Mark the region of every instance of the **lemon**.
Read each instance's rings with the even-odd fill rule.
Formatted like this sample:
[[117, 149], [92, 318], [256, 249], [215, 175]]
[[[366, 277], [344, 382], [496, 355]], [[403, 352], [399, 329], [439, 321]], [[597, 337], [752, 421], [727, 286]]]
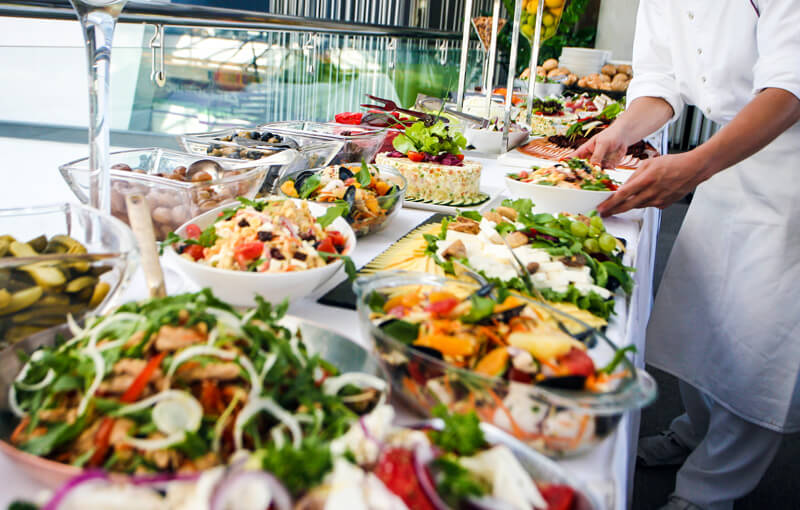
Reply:
[[521, 30], [523, 34], [529, 37], [532, 37], [534, 32], [534, 28], [532, 25], [526, 24], [521, 26]]
[[563, 6], [558, 6], [560, 7], [554, 7], [549, 9], [550, 13], [557, 18], [560, 16], [563, 10]]
[[570, 351], [574, 344], [573, 339], [569, 336], [558, 330], [546, 330], [534, 332], [515, 332], [508, 336], [508, 341], [511, 346], [528, 351], [536, 358], [550, 360], [557, 358], [566, 354]]
[[530, 0], [527, 5], [526, 8], [527, 12], [531, 14], [536, 14], [538, 7], [538, 0]]
[[563, 0], [545, 0], [545, 3], [546, 7], [551, 8], [559, 7], [563, 6]]
[[555, 18], [552, 14], [548, 13], [545, 13], [542, 18], [542, 22], [545, 27], [551, 27], [555, 22]]

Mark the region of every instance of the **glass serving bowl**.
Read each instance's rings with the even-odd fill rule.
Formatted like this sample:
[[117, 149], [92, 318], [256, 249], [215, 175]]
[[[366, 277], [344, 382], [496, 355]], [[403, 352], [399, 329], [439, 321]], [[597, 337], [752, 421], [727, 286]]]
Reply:
[[[157, 240], [162, 240], [171, 232], [190, 219], [216, 207], [233, 201], [238, 197], [253, 198], [259, 190], [268, 174], [280, 175], [294, 162], [297, 152], [288, 150], [254, 161], [234, 161], [229, 159], [209, 157], [200, 158], [196, 155], [157, 148], [147, 148], [122, 151], [111, 153], [109, 159], [111, 167], [111, 213], [128, 224], [125, 196], [130, 193], [144, 193], [150, 207]], [[88, 157], [60, 165], [59, 169], [64, 179], [81, 202], [87, 203], [90, 172]], [[200, 159], [212, 161], [222, 169], [214, 175], [205, 172], [210, 179], [187, 182], [174, 174], [182, 168], [184, 172]], [[118, 169], [119, 165], [126, 165], [132, 170]]]
[[[69, 312], [77, 319], [91, 311], [102, 313], [110, 309], [116, 296], [122, 292], [129, 282], [138, 264], [138, 248], [131, 230], [119, 220], [84, 205], [67, 203], [36, 207], [7, 209], [0, 210], [0, 281], [0, 340], [0, 352], [7, 346], [18, 342], [35, 333], [64, 323]], [[12, 236], [16, 241], [40, 248], [35, 256], [11, 256], [10, 240], [7, 236]], [[76, 240], [83, 248], [71, 243]], [[69, 236], [71, 240], [57, 236]]]
[[[261, 141], [238, 135], [251, 134], [255, 132], [264, 135], [256, 128], [231, 128], [212, 132], [187, 134], [179, 136], [181, 144], [186, 151], [194, 154], [233, 159], [240, 159], [259, 160], [287, 149], [292, 149], [298, 151], [298, 156], [294, 162], [286, 171], [291, 171], [326, 166], [343, 147], [344, 142], [339, 140], [323, 140], [298, 134], [290, 136], [283, 136], [280, 142]], [[269, 193], [275, 180], [279, 176], [271, 174], [267, 177], [260, 193], [264, 194]], [[223, 140], [230, 137], [229, 141]]]
[[302, 135], [322, 141], [338, 141], [344, 144], [336, 155], [328, 164], [335, 164], [365, 161], [369, 163], [373, 161], [375, 156], [381, 147], [388, 131], [384, 128], [331, 123], [300, 121], [283, 121], [264, 124], [258, 127], [258, 131], [266, 131], [292, 137]]
[[[400, 211], [405, 196], [407, 184], [405, 178], [397, 171], [389, 167], [378, 166], [379, 172], [382, 179], [395, 185], [395, 191], [382, 196], [376, 197], [376, 204], [369, 204], [365, 199], [353, 199], [350, 210], [346, 218], [357, 237], [360, 237], [383, 230]], [[288, 181], [296, 181], [299, 176], [306, 172], [318, 172], [325, 168], [316, 168], [308, 170], [290, 173], [281, 178], [275, 191], [282, 196], [289, 197], [282, 189], [282, 185]], [[358, 173], [360, 165], [339, 165], [345, 167], [353, 173]], [[332, 202], [314, 201], [324, 205]], [[373, 211], [377, 204], [379, 211]]]
[[[10, 444], [10, 437], [20, 420], [12, 414], [8, 398], [10, 386], [25, 363], [17, 354], [18, 349], [29, 355], [41, 347], [54, 345], [60, 335], [71, 339], [71, 335], [66, 325], [34, 335], [19, 343], [16, 349], [0, 352], [0, 451], [12, 461], [14, 465], [28, 476], [49, 488], [56, 488], [82, 472], [81, 468], [34, 455], [21, 450]], [[318, 323], [293, 316], [286, 315], [279, 323], [294, 332], [306, 347], [309, 356], [319, 355], [321, 359], [337, 367], [341, 373], [356, 372], [364, 372], [388, 381], [388, 375], [382, 363], [368, 351], [350, 339], [335, 332]], [[111, 473], [112, 479], [123, 482], [129, 479], [127, 475]], [[391, 394], [391, 387], [387, 385], [387, 401]]]
[[[435, 356], [435, 352], [405, 344], [384, 332], [376, 323], [382, 314], [376, 314], [370, 306], [377, 292], [384, 297], [411, 290], [418, 292], [445, 289], [463, 298], [481, 288], [477, 285], [420, 273], [385, 272], [361, 278], [355, 284], [359, 322], [364, 333], [374, 340], [376, 352], [389, 368], [392, 383], [397, 394], [416, 410], [427, 416], [433, 406], [443, 402], [453, 411], [476, 410], [483, 421], [496, 425], [543, 454], [553, 457], [574, 456], [590, 449], [615, 431], [624, 412], [646, 406], [655, 399], [657, 392], [655, 381], [644, 371], [637, 368], [624, 356], [612, 376], [616, 382], [607, 392], [595, 393], [583, 390], [548, 387], [485, 376], [471, 370], [460, 368]], [[557, 321], [589, 347], [587, 352], [597, 366], [605, 365], [618, 349], [606, 336], [574, 319], [537, 301], [517, 296], [541, 316], [552, 317], [558, 313]]]

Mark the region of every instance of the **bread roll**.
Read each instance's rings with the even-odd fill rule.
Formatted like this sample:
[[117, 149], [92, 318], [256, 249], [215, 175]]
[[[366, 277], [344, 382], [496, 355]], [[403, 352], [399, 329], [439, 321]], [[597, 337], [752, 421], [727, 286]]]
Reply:
[[628, 75], [623, 73], [618, 73], [613, 77], [612, 82], [612, 84], [615, 83], [623, 81], [628, 81], [629, 79]]
[[565, 81], [563, 82], [565, 86], [570, 86], [574, 84], [578, 81], [578, 78], [576, 74], [570, 73]]
[[530, 75], [530, 67], [527, 67], [520, 75], [520, 79], [527, 80], [525, 79], [529, 79]]
[[584, 88], [588, 88], [587, 79], [586, 77], [583, 77], [579, 79], [577, 83], [579, 87]]
[[569, 74], [569, 70], [561, 68], [550, 70], [547, 74], [548, 79], [549, 78], [553, 78], [559, 76], [564, 76]]
[[600, 82], [611, 83], [611, 78], [609, 75], [605, 74], [600, 74], [599, 77]]
[[621, 92], [626, 91], [629, 85], [629, 80], [623, 80], [625, 81], [616, 82], [612, 82], [611, 86], [611, 90]]
[[605, 64], [601, 69], [601, 73], [610, 77], [615, 75], [616, 73], [617, 75], [617, 69], [615, 65], [611, 64]]
[[621, 64], [617, 66], [617, 73], [624, 73], [628, 75], [628, 76], [632, 76], [632, 67], [629, 65], [625, 64]]
[[559, 64], [558, 60], [551, 58], [552, 59], [547, 59], [542, 65], [543, 69], [548, 72], [554, 69], [558, 68]]

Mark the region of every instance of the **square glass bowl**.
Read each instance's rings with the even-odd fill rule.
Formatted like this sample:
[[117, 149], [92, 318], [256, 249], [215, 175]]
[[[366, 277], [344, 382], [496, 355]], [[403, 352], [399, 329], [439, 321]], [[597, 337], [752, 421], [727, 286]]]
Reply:
[[339, 164], [365, 161], [371, 163], [381, 147], [388, 132], [385, 128], [305, 121], [283, 121], [269, 123], [259, 126], [258, 130], [290, 136], [302, 135], [324, 141], [338, 141], [343, 143], [341, 149], [328, 164]]
[[[196, 133], [181, 135], [179, 139], [182, 146], [186, 151], [195, 154], [232, 159], [257, 160], [290, 149], [297, 151], [298, 156], [289, 170], [293, 171], [325, 166], [338, 154], [345, 142], [339, 140], [327, 140], [296, 134], [289, 136], [282, 134], [279, 141], [269, 136], [264, 140], [264, 136], [272, 133], [256, 128], [231, 128], [204, 133]], [[267, 175], [267, 183], [273, 183], [276, 176]], [[262, 193], [268, 193], [270, 189], [264, 189]]]
[[[298, 153], [290, 149], [255, 161], [248, 160], [236, 161], [230, 159], [210, 157], [200, 158], [196, 155], [157, 148], [150, 148], [111, 152], [109, 159], [111, 167], [111, 211], [114, 216], [129, 224], [124, 196], [130, 193], [140, 193], [144, 195], [150, 207], [157, 239], [162, 240], [171, 232], [192, 218], [226, 203], [232, 202], [238, 197], [253, 198], [262, 186], [268, 174], [281, 175], [293, 164]], [[60, 165], [59, 169], [64, 179], [81, 202], [88, 203], [90, 169], [88, 157]], [[196, 182], [187, 182], [177, 174], [188, 171], [192, 164], [201, 160], [210, 161], [209, 165], [218, 170], [196, 178]]]
[[130, 229], [119, 220], [87, 206], [71, 203], [36, 207], [7, 209], [0, 210], [0, 351], [37, 332], [66, 322], [68, 312], [77, 320], [87, 312], [104, 313], [113, 305], [114, 297], [124, 290], [136, 269], [139, 257], [136, 241]]

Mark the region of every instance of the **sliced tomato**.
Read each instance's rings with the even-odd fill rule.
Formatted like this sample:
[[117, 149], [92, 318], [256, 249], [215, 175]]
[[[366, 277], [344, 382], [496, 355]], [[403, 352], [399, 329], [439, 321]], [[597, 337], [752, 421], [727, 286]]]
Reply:
[[540, 488], [540, 493], [547, 503], [548, 510], [573, 510], [575, 503], [575, 491], [571, 487], [563, 485], [549, 485]]
[[421, 152], [409, 151], [408, 150], [407, 157], [413, 162], [423, 162], [425, 159], [425, 154]]
[[201, 235], [202, 231], [198, 225], [194, 224], [189, 224], [186, 228], [186, 237], [189, 239], [197, 239]]
[[608, 189], [612, 191], [616, 191], [618, 189], [618, 185], [617, 185], [612, 181], [609, 179], [602, 179], [601, 181]]
[[568, 375], [578, 375], [587, 377], [595, 373], [595, 367], [593, 361], [585, 351], [576, 347], [572, 347], [570, 351], [558, 360], [560, 365], [566, 368]]
[[161, 364], [167, 353], [166, 352], [162, 352], [150, 359], [142, 370], [136, 377], [131, 384], [123, 394], [120, 399], [122, 402], [129, 403], [137, 401], [156, 370]]
[[360, 124], [364, 114], [357, 112], [344, 112], [335, 115], [335, 120], [337, 123], [346, 124], [356, 125]]
[[527, 179], [529, 176], [528, 172], [523, 170], [517, 174], [520, 180], [521, 179]]
[[374, 473], [384, 484], [389, 490], [400, 498], [410, 510], [435, 510], [435, 508], [425, 495], [414, 468], [412, 451], [401, 448], [389, 448], [382, 454]]
[[431, 303], [425, 307], [425, 311], [429, 312], [436, 315], [445, 315], [452, 311], [460, 302], [457, 298], [447, 298], [442, 300]]
[[526, 372], [517, 369], [512, 366], [508, 372], [508, 377], [510, 381], [512, 381], [524, 384], [530, 384], [533, 380], [533, 376]]
[[184, 253], [190, 254], [191, 258], [196, 261], [203, 258], [203, 247], [199, 245], [190, 245], [185, 248]]
[[332, 238], [330, 235], [321, 241], [320, 241], [316, 248], [318, 252], [332, 253], [336, 253], [336, 249]]
[[264, 243], [257, 241], [252, 241], [239, 244], [234, 249], [234, 257], [241, 266], [246, 266], [251, 261], [256, 259], [262, 255], [264, 248]]
[[332, 230], [328, 230], [328, 238], [331, 239], [335, 247], [339, 248], [343, 248], [346, 246], [347, 240], [345, 236], [338, 231]]
[[88, 462], [88, 467], [97, 467], [102, 465], [110, 447], [110, 440], [111, 434], [115, 421], [112, 417], [104, 417], [94, 437], [94, 451]]

